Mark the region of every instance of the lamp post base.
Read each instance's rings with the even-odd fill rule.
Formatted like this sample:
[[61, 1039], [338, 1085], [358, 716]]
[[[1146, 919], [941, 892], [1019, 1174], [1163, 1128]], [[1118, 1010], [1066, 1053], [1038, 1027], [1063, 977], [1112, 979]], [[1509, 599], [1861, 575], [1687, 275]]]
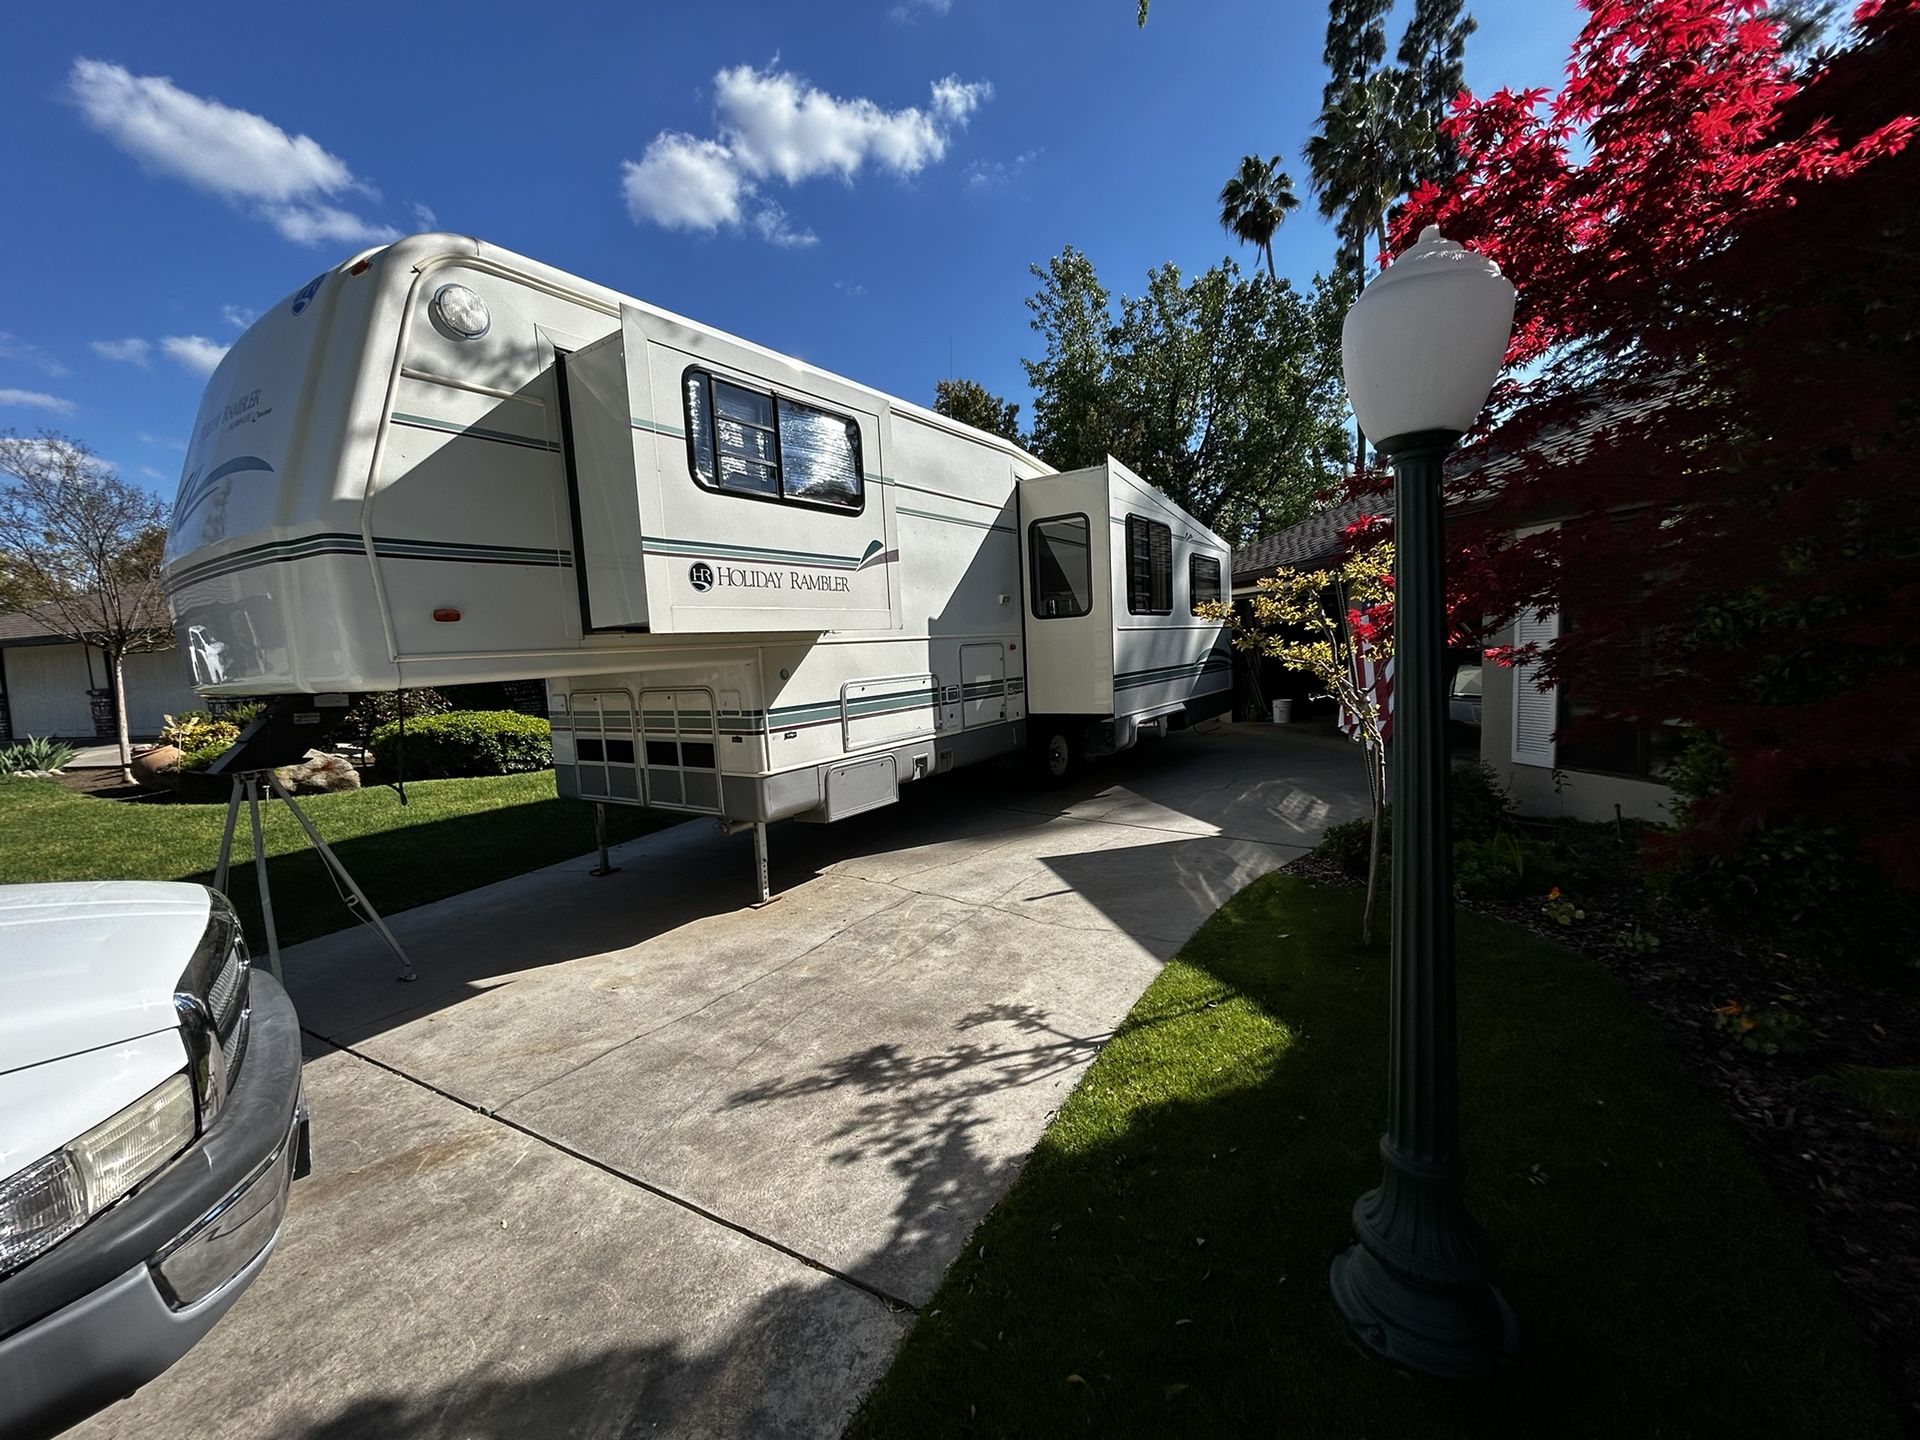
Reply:
[[1499, 1291], [1487, 1280], [1432, 1289], [1394, 1274], [1359, 1242], [1334, 1257], [1329, 1276], [1334, 1301], [1355, 1340], [1375, 1356], [1400, 1369], [1442, 1379], [1473, 1379], [1495, 1376], [1508, 1368], [1519, 1352], [1519, 1331], [1516, 1316]]

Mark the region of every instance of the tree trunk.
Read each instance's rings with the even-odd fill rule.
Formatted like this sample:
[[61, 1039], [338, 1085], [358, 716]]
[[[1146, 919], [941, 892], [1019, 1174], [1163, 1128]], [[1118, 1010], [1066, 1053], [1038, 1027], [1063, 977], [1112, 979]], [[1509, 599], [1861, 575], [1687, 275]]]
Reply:
[[135, 783], [130, 767], [131, 751], [124, 682], [124, 652], [116, 649], [106, 656], [110, 665], [116, 715], [116, 728], [120, 765], [123, 783], [130, 786]]
[[1277, 278], [1271, 241], [1270, 239], [1263, 244], [1263, 248], [1270, 278]]
[[1362, 945], [1372, 946], [1374, 938], [1374, 923], [1377, 904], [1380, 863], [1382, 855], [1385, 800], [1385, 775], [1384, 748], [1369, 741], [1367, 760], [1371, 805], [1371, 824], [1366, 896], [1363, 909], [1362, 928]]

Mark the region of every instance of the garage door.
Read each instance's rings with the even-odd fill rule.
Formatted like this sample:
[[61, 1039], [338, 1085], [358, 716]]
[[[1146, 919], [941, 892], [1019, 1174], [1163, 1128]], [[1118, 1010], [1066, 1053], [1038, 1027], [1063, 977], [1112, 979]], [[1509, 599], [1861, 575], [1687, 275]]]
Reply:
[[[12, 731], [16, 737], [35, 736], [92, 737], [94, 730], [87, 692], [89, 683], [86, 659], [80, 646], [70, 644], [10, 646], [5, 655], [6, 679]], [[102, 664], [98, 656], [93, 656], [96, 675], [101, 674]]]

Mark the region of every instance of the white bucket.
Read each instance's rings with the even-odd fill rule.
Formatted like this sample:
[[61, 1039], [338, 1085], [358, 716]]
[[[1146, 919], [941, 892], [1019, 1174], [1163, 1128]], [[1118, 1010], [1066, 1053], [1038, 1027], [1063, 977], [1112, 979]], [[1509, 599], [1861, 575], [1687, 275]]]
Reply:
[[1271, 701], [1272, 722], [1278, 724], [1290, 723], [1293, 702], [1290, 698]]

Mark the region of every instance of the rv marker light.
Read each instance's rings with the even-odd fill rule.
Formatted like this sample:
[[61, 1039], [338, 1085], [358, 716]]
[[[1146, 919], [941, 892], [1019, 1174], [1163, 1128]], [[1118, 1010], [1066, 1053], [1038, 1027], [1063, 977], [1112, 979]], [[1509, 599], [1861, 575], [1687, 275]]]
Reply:
[[483, 300], [467, 286], [451, 283], [438, 288], [433, 297], [432, 307], [436, 316], [445, 327], [461, 338], [475, 339], [485, 335], [490, 327], [490, 316]]

